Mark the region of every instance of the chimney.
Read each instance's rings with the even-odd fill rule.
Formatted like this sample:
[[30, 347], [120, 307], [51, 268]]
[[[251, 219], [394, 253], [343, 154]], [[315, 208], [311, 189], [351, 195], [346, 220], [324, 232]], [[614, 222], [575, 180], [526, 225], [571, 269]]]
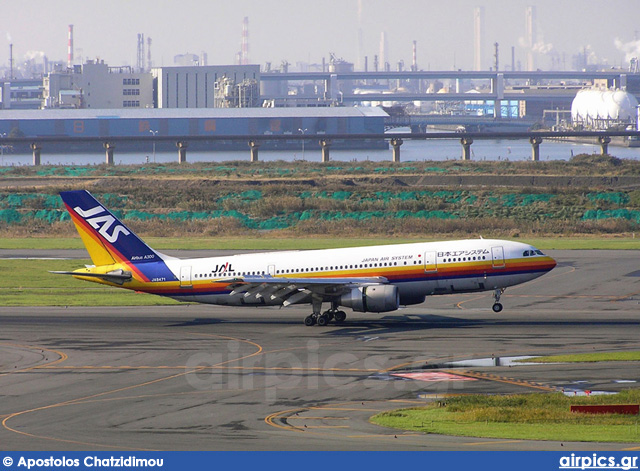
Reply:
[[415, 40], [413, 41], [412, 54], [412, 65], [411, 70], [415, 72], [416, 71], [418, 70], [417, 65], [417, 41]]
[[73, 41], [73, 26], [72, 24], [68, 26], [68, 55], [67, 66], [68, 68], [72, 68], [74, 59], [73, 50], [74, 46]]
[[248, 17], [244, 17], [243, 24], [242, 33], [241, 52], [241, 56], [240, 65], [249, 65], [249, 22]]
[[11, 43], [9, 44], [10, 54], [9, 60], [10, 64], [10, 69], [9, 80], [13, 80], [13, 44]]

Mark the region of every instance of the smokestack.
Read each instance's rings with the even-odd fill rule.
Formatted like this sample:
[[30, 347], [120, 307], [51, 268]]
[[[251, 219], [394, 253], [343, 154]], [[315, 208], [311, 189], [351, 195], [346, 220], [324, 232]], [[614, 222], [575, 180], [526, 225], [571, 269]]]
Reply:
[[527, 47], [528, 47], [527, 56], [527, 71], [534, 71], [536, 66], [534, 58], [533, 48], [536, 42], [536, 33], [535, 29], [536, 21], [536, 10], [535, 6], [528, 6], [525, 13], [526, 19], [526, 26], [525, 24]]
[[72, 69], [73, 65], [74, 57], [73, 52], [74, 48], [73, 39], [73, 26], [72, 24], [68, 26], [68, 56], [67, 67]]
[[249, 21], [248, 17], [244, 17], [243, 24], [242, 32], [241, 55], [240, 65], [249, 65]]
[[482, 71], [482, 38], [484, 18], [484, 7], [476, 7], [474, 10], [474, 71]]
[[137, 36], [137, 64], [136, 64], [138, 72], [144, 72], [144, 60], [145, 56], [144, 51], [144, 34], [138, 33]]
[[514, 71], [515, 71], [515, 48], [516, 47], [512, 46], [511, 51], [511, 70]]
[[10, 70], [9, 79], [12, 80], [13, 80], [13, 44], [11, 43], [9, 44], [10, 54], [9, 60], [10, 64]]
[[498, 72], [499, 70], [499, 44], [500, 43], [496, 42], [494, 44], [495, 51], [494, 55], [495, 71]]
[[417, 65], [417, 41], [415, 40], [413, 41], [412, 52], [412, 65], [411, 70], [414, 71], [414, 72], [418, 70]]
[[147, 70], [150, 71], [152, 67], [152, 60], [151, 49], [152, 41], [151, 37], [147, 37]]
[[388, 45], [386, 34], [387, 33], [383, 31], [381, 33], [379, 49], [380, 49], [379, 59], [380, 63], [384, 66], [388, 61], [387, 53]]

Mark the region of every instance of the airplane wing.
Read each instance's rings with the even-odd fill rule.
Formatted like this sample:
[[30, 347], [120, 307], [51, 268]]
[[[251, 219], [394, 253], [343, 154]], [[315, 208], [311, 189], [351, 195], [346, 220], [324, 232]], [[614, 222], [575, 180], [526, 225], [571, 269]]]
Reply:
[[211, 280], [216, 283], [229, 282], [228, 287], [232, 289], [231, 295], [242, 295], [248, 299], [253, 298], [258, 299], [263, 298], [273, 300], [280, 298], [285, 306], [302, 302], [308, 302], [308, 298], [314, 294], [324, 297], [329, 296], [340, 296], [357, 287], [364, 286], [387, 284], [388, 280], [384, 277], [336, 278], [295, 278], [264, 276], [243, 276], [232, 278]]

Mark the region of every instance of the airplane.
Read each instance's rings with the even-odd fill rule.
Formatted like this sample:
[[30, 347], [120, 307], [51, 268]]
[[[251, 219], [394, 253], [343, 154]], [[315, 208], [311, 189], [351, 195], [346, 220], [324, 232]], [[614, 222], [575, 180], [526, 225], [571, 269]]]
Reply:
[[[556, 267], [555, 260], [529, 244], [504, 240], [477, 239], [302, 251], [282, 251], [203, 258], [181, 259], [163, 254], [151, 248], [86, 190], [60, 192], [61, 198], [94, 264], [74, 271], [58, 271], [50, 273], [70, 275], [78, 279], [168, 297], [176, 300], [230, 306], [288, 306], [296, 304], [311, 304], [312, 313], [303, 319], [306, 326], [344, 323], [347, 316], [339, 307], [351, 308], [354, 312], [377, 313], [394, 311], [403, 306], [423, 303], [427, 296], [472, 292], [493, 291], [493, 311], [497, 313], [503, 310], [500, 298], [505, 289], [537, 278]], [[322, 313], [322, 303], [330, 303], [330, 308]]]

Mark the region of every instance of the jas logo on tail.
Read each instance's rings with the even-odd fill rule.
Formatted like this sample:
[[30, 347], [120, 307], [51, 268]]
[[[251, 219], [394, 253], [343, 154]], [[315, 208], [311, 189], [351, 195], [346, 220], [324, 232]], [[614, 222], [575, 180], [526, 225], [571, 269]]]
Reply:
[[117, 224], [110, 233], [109, 231], [116, 221], [115, 218], [108, 213], [100, 216], [100, 214], [107, 212], [102, 206], [95, 206], [97, 207], [87, 210], [83, 210], [79, 207], [75, 207], [74, 211], [82, 217], [110, 243], [115, 243], [121, 233], [126, 236], [130, 234], [130, 233], [123, 225]]

